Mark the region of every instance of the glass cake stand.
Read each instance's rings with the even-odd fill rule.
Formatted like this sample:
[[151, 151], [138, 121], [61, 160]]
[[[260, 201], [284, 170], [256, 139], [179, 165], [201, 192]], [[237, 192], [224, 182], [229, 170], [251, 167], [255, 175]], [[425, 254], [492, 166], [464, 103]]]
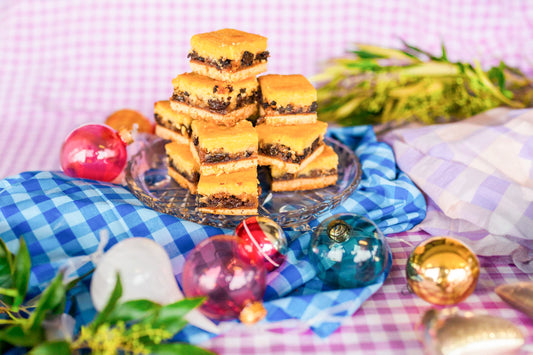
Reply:
[[[197, 208], [197, 198], [186, 189], [179, 186], [167, 173], [167, 158], [164, 147], [168, 141], [156, 137], [143, 147], [129, 161], [126, 171], [126, 181], [131, 192], [146, 205], [155, 210], [172, 215], [191, 222], [223, 228], [235, 228], [246, 216], [218, 215], [199, 212]], [[269, 186], [269, 175], [267, 167], [259, 167], [258, 176], [261, 185], [262, 193], [259, 199], [258, 214], [272, 219], [284, 228], [291, 228], [297, 230], [310, 230], [308, 222], [338, 205], [355, 190], [361, 180], [361, 165], [353, 151], [336, 140], [329, 138], [325, 138], [325, 142], [333, 148], [339, 157], [338, 180], [335, 185], [320, 189], [306, 191], [284, 192], [271, 192]]]

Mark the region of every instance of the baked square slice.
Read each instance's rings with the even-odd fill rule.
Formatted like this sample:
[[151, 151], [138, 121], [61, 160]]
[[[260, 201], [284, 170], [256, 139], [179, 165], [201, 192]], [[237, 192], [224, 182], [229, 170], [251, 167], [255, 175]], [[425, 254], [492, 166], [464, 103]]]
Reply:
[[191, 125], [192, 131], [191, 151], [200, 168], [201, 175], [217, 175], [252, 168], [256, 168], [258, 163], [258, 139], [257, 134], [251, 122], [246, 120], [240, 121], [234, 126], [230, 127], [224, 126], [219, 126], [212, 122], [194, 120]]
[[258, 80], [260, 87], [260, 112], [259, 123], [263, 122], [268, 124], [275, 125], [310, 124], [317, 121], [317, 92], [313, 85], [302, 75], [283, 75], [273, 74], [259, 77]]
[[219, 175], [201, 175], [198, 185], [198, 208], [200, 212], [231, 215], [253, 215], [257, 214], [257, 210], [259, 197], [257, 173], [256, 167], [232, 173]]
[[190, 116], [176, 112], [172, 109], [168, 100], [162, 100], [164, 101], [159, 101], [154, 104], [154, 116], [156, 123], [155, 134], [162, 138], [185, 144], [189, 144], [191, 129], [190, 127], [192, 119]]
[[312, 161], [304, 168], [298, 172], [292, 174], [276, 167], [271, 167], [271, 174], [272, 180], [271, 187], [272, 191], [286, 191], [307, 190], [323, 188], [335, 184], [338, 177], [338, 157], [333, 148], [325, 144], [322, 153]]
[[189, 144], [183, 144], [175, 142], [172, 142], [165, 145], [165, 149], [168, 159], [168, 175], [172, 178], [181, 186], [188, 189], [191, 193], [196, 194], [197, 192], [197, 187], [200, 175], [199, 166], [195, 159], [194, 159], [190, 150]]
[[171, 107], [177, 112], [188, 115], [195, 119], [210, 121], [228, 126], [233, 126], [236, 122], [249, 118], [257, 113], [258, 85], [257, 79], [254, 77], [237, 82], [230, 83], [217, 80], [201, 75], [194, 73], [184, 73], [173, 79], [174, 92], [171, 101]]
[[267, 60], [270, 52], [266, 51], [267, 45], [267, 38], [262, 36], [233, 29], [223, 29], [217, 31], [193, 35], [191, 41], [191, 50], [188, 56], [190, 59], [190, 65], [193, 72], [210, 77], [217, 80], [233, 82], [242, 80], [246, 78], [253, 77], [267, 70]]
[[255, 126], [259, 142], [258, 155], [258, 164], [274, 166], [288, 173], [296, 173], [306, 167], [310, 162], [321, 154], [324, 147], [323, 138], [327, 129], [327, 123], [320, 121], [316, 121], [316, 123], [301, 125], [274, 126], [266, 124], [260, 124]]

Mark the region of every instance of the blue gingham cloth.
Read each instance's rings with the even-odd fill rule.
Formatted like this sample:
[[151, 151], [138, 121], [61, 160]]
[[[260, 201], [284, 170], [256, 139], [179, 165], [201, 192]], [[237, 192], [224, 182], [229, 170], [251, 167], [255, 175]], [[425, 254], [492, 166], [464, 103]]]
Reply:
[[[110, 238], [106, 250], [121, 240], [131, 237], [145, 237], [153, 239], [165, 248], [170, 258], [174, 272], [179, 282], [185, 257], [200, 241], [217, 234], [231, 234], [232, 231], [197, 224], [155, 211], [146, 207], [125, 188], [117, 185], [69, 177], [60, 172], [27, 172], [0, 180], [0, 235], [12, 252], [17, 250], [19, 237], [24, 236], [31, 254], [32, 266], [29, 292], [31, 296], [43, 290], [59, 269], [68, 259], [94, 253], [99, 245], [99, 232], [104, 228], [109, 231]], [[362, 164], [363, 176], [358, 189], [338, 207], [310, 223], [313, 227], [326, 218], [341, 212], [354, 212], [373, 220], [385, 234], [408, 230], [423, 220], [426, 208], [424, 197], [405, 174], [398, 170], [391, 148], [386, 143], [378, 142], [370, 126], [330, 129], [328, 134], [354, 149]], [[265, 324], [298, 318], [319, 335], [325, 337], [338, 328], [342, 317], [352, 315], [367, 298], [380, 288], [386, 277], [385, 272], [376, 284], [358, 289], [332, 290], [316, 278], [315, 270], [308, 260], [306, 250], [312, 233], [288, 232], [291, 241], [286, 263], [268, 275], [268, 284], [264, 300], [268, 313]], [[90, 277], [86, 279], [72, 290], [77, 325], [89, 323], [96, 314], [89, 295]], [[176, 338], [197, 344], [212, 335], [188, 325]], [[89, 263], [76, 270], [80, 276], [95, 266]]]

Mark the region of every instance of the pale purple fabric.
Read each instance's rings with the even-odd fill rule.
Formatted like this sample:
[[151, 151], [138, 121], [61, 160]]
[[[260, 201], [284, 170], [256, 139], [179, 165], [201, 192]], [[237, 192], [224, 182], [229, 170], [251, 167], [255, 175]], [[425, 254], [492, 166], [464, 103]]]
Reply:
[[428, 206], [427, 217], [416, 228], [434, 235], [452, 235], [464, 240], [480, 255], [493, 256], [514, 254], [516, 263], [524, 270], [533, 273], [533, 263], [529, 264], [533, 257], [533, 110], [516, 111], [498, 108], [461, 122], [397, 130], [385, 136], [384, 140], [393, 146], [399, 166], [427, 196]]

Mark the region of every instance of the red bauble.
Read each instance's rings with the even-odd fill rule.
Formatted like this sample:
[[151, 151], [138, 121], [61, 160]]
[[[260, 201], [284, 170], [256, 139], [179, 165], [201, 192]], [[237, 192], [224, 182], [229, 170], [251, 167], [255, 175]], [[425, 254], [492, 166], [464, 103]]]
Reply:
[[266, 271], [263, 262], [244, 258], [238, 253], [238, 244], [239, 240], [236, 236], [218, 235], [205, 240], [196, 246], [187, 257], [184, 266], [182, 277], [182, 284], [184, 293], [188, 298], [205, 296], [206, 300], [199, 308], [201, 312], [212, 319], [223, 320], [239, 318], [243, 323], [253, 323], [263, 318], [267, 314], [262, 305], [262, 300], [266, 287]]
[[241, 238], [239, 247], [242, 254], [251, 259], [257, 260], [262, 259], [265, 263], [267, 270], [270, 271], [280, 266], [284, 261], [286, 257], [287, 245], [287, 240], [282, 228], [277, 223], [270, 219], [265, 217], [258, 217], [254, 216], [246, 219], [241, 222], [236, 229], [236, 235]]
[[96, 124], [88, 124], [80, 127], [71, 132], [62, 145], [60, 156], [61, 165], [64, 173], [72, 177], [83, 178], [104, 181], [113, 181], [123, 170], [127, 161], [127, 156], [126, 145], [116, 131], [106, 125]]

